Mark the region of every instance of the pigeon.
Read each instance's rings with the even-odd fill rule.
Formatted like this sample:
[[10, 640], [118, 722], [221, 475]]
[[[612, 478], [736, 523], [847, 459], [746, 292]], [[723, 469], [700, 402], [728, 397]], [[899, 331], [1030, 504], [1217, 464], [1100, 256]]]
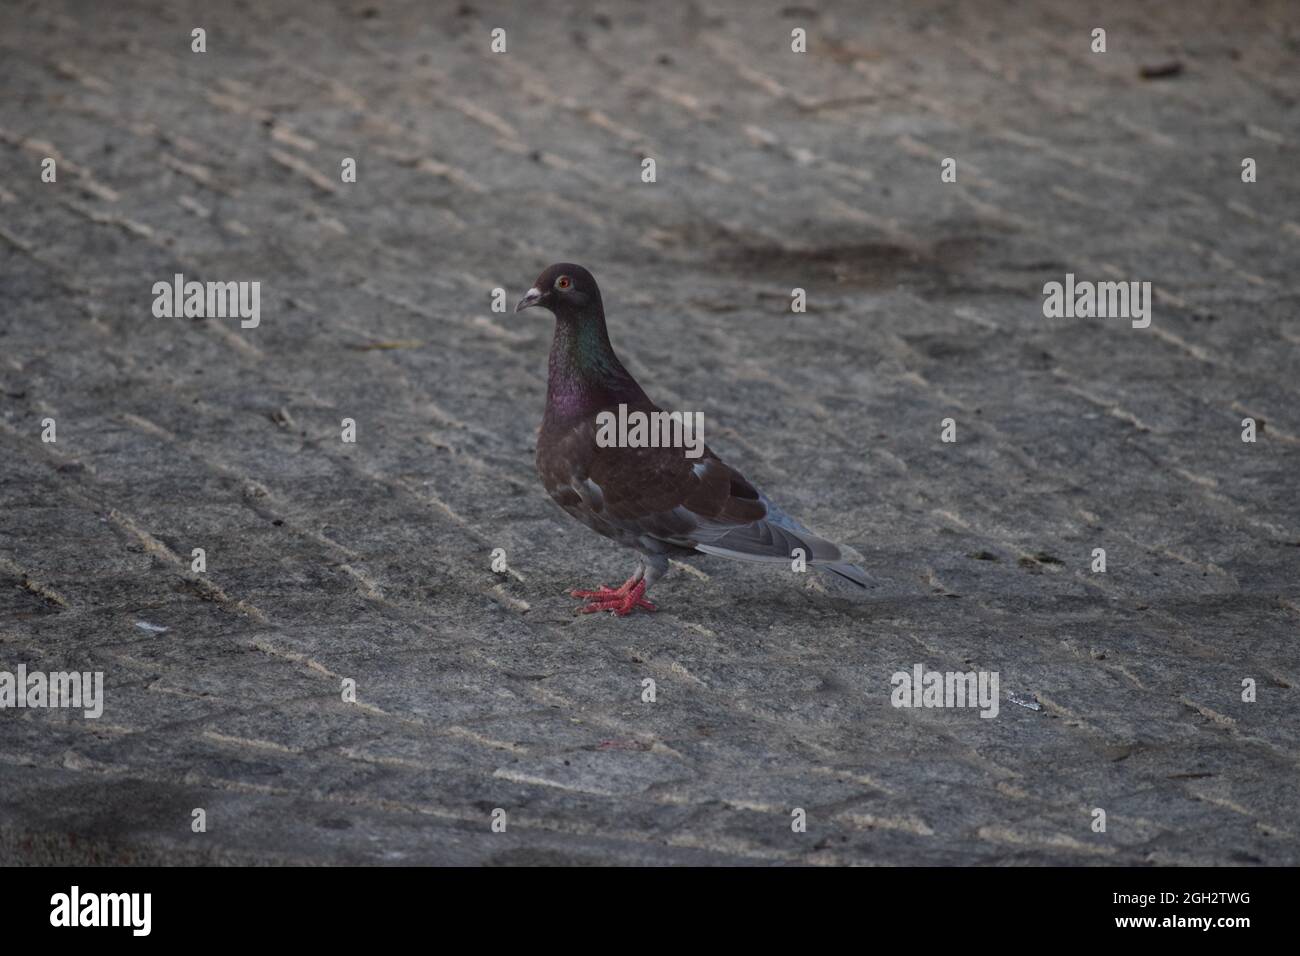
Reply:
[[862, 569], [848, 562], [841, 547], [820, 537], [780, 509], [741, 474], [700, 442], [690, 458], [685, 448], [612, 443], [601, 427], [615, 414], [662, 413], [616, 356], [609, 339], [600, 290], [589, 270], [571, 263], [556, 263], [545, 269], [517, 304], [515, 312], [539, 306], [555, 314], [555, 330], [550, 352], [546, 408], [538, 434], [536, 464], [547, 493], [564, 511], [593, 530], [639, 553], [639, 568], [622, 586], [570, 591], [571, 596], [585, 600], [584, 613], [608, 611], [623, 618], [638, 609], [653, 612], [657, 607], [646, 598], [647, 590], [668, 571], [669, 558], [701, 553], [754, 562], [787, 563], [797, 559], [800, 548], [805, 562], [865, 590], [869, 581]]

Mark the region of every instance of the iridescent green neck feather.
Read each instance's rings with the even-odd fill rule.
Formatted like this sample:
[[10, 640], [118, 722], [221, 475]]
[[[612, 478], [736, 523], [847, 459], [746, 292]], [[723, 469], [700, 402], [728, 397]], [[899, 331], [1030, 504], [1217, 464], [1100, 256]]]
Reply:
[[619, 361], [609, 340], [603, 314], [557, 314], [555, 332], [549, 359], [547, 415], [556, 419], [577, 419], [621, 402], [632, 403], [646, 400], [643, 392]]

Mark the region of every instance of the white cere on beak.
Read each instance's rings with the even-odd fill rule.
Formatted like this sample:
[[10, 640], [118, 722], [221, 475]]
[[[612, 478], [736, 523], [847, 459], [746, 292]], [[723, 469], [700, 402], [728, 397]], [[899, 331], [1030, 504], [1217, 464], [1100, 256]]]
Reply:
[[518, 312], [535, 305], [539, 302], [543, 295], [541, 291], [534, 286], [526, 292], [517, 305], [514, 311]]

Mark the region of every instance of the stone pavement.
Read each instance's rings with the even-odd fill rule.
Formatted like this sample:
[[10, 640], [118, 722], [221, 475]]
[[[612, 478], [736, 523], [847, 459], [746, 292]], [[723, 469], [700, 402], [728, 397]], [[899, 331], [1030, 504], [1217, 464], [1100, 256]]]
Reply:
[[[585, 3], [53, 2], [0, 5], [0, 672], [103, 671], [103, 716], [65, 709], [0, 710], [0, 862], [995, 864], [1300, 864], [1300, 566], [1299, 10], [1293, 3], [1078, 4]], [[494, 287], [515, 299], [549, 261], [583, 262], [601, 281], [616, 348], [660, 405], [703, 412], [712, 447], [811, 527], [858, 549], [876, 586], [857, 603], [822, 590], [813, 577], [714, 560], [676, 570], [655, 589], [658, 615], [577, 616], [567, 588], [622, 581], [635, 559], [569, 520], [544, 496], [531, 465], [551, 326], [546, 315], [493, 312]], [[1044, 318], [1043, 284], [1081, 280], [1152, 282], [1153, 320]], [[924, 669], [999, 674], [999, 711], [891, 707], [891, 674]], [[260, 281], [260, 318], [155, 318], [153, 285], [180, 273], [189, 281]], [[792, 29], [807, 29], [808, 53], [790, 51]]]

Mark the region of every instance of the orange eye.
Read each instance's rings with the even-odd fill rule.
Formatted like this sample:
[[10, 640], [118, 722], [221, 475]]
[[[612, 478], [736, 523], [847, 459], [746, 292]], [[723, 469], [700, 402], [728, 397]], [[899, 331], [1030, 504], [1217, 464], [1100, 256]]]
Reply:
[[570, 278], [566, 276], [560, 276], [556, 282], [556, 287], [562, 291], [567, 290], [571, 287], [572, 284]]

